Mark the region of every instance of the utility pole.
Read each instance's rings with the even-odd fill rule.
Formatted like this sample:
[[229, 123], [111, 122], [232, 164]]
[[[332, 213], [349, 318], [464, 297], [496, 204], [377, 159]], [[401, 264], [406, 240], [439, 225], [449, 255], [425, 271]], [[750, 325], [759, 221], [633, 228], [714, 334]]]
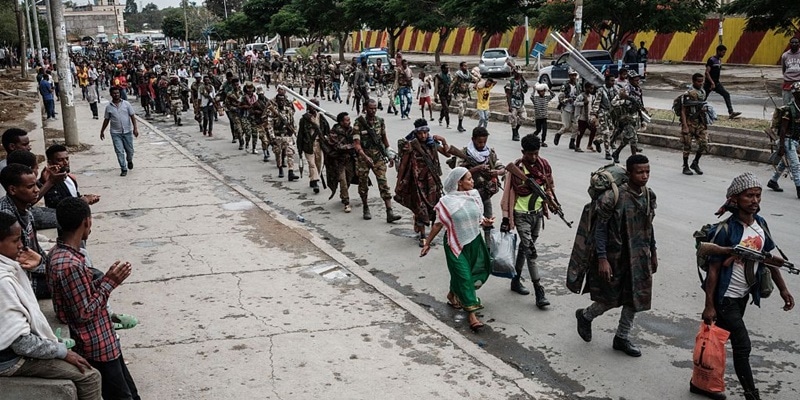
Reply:
[[[34, 35], [37, 53], [38, 61], [40, 65], [44, 65], [42, 55], [42, 49], [41, 44], [39, 23], [38, 14], [38, 8], [36, 7], [35, 0], [30, 0], [33, 3], [30, 6], [29, 15], [31, 15], [31, 25], [33, 25], [34, 31], [33, 35]], [[27, 8], [29, 0], [24, 0], [26, 3]]]
[[17, 23], [18, 36], [19, 42], [20, 64], [22, 65], [21, 72], [21, 76], [26, 79], [28, 76], [27, 70], [28, 66], [27, 61], [27, 50], [25, 32], [24, 20], [23, 16], [19, 7], [19, 0], [14, 0]]
[[51, 49], [52, 53], [58, 52], [57, 72], [59, 77], [59, 97], [61, 105], [63, 129], [67, 146], [76, 146], [80, 144], [79, 140], [75, 109], [73, 87], [73, 77], [69, 68], [69, 60], [66, 36], [66, 26], [65, 26], [63, 5], [60, 0], [49, 0], [51, 8], [52, 20], [52, 24], [54, 28], [56, 45], [55, 49]]
[[56, 62], [55, 32], [54, 31], [52, 13], [51, 8], [51, 4], [49, 0], [43, 0], [46, 8], [46, 20], [48, 31], [49, 49], [48, 54], [51, 66], [56, 64]]
[[26, 22], [27, 27], [28, 41], [28, 47], [32, 53], [36, 51], [35, 43], [31, 25], [31, 21], [30, 9], [29, 11], [27, 0], [23, 0], [23, 4], [25, 16], [24, 18]]
[[583, 4], [583, 0], [575, 0], [575, 5], [574, 28], [574, 33], [572, 43], [579, 51], [582, 46], [582, 20]]
[[184, 18], [185, 38], [185, 42], [188, 47], [189, 34], [188, 31], [188, 21], [187, 10], [188, 0], [183, 0], [182, 2], [182, 6], [184, 13]]

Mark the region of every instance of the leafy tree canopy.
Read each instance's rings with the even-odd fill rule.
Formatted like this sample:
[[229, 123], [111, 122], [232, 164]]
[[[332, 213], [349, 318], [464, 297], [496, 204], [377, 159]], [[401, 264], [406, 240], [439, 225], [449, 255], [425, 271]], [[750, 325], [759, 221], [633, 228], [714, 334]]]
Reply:
[[742, 14], [746, 16], [747, 21], [746, 30], [753, 31], [763, 31], [773, 29], [788, 36], [796, 34], [800, 29], [800, 2], [788, 0], [736, 0], [723, 7], [722, 11], [727, 14]]

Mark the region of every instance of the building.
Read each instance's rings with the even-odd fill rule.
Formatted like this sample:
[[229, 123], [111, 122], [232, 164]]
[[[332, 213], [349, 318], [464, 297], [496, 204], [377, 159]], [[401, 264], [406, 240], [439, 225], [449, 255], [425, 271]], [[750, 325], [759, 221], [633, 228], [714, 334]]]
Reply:
[[66, 28], [67, 39], [72, 41], [77, 40], [86, 36], [97, 37], [98, 34], [113, 35], [121, 35], [125, 33], [125, 28], [123, 14], [125, 6], [123, 2], [118, 0], [116, 5], [114, 0], [94, 0], [93, 4], [82, 5], [64, 9], [64, 16]]

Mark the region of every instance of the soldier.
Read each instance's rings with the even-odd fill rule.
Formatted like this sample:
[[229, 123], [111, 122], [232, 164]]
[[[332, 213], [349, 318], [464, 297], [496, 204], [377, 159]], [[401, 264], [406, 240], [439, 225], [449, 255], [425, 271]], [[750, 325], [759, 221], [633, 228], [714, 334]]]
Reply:
[[[384, 68], [383, 66], [382, 59], [377, 58], [374, 65], [371, 69], [370, 81], [375, 88], [378, 106], [378, 110], [383, 110], [382, 101], [382, 97], [385, 92], [385, 87], [387, 84]], [[390, 108], [394, 103], [390, 100], [389, 104]], [[391, 64], [390, 62], [390, 70], [391, 68]], [[394, 80], [392, 78], [392, 83]]]
[[367, 201], [370, 169], [374, 174], [377, 181], [381, 197], [386, 207], [386, 221], [390, 223], [399, 220], [401, 216], [393, 214], [392, 205], [392, 195], [386, 178], [387, 162], [389, 167], [394, 167], [394, 153], [389, 146], [384, 120], [376, 115], [377, 111], [377, 102], [373, 99], [369, 99], [365, 106], [365, 114], [358, 117], [353, 127], [352, 140], [357, 156], [356, 173], [359, 183], [358, 192], [361, 198], [363, 207], [363, 218], [368, 221], [372, 218]]
[[[589, 82], [583, 82], [583, 91], [576, 97], [575, 104], [575, 117], [578, 122], [578, 134], [576, 139], [574, 152], [584, 152], [581, 148], [581, 141], [587, 129], [589, 130], [589, 136], [586, 150], [593, 153], [595, 150], [593, 146], [596, 133], [596, 127], [592, 120], [591, 114], [591, 106], [594, 102], [595, 97], [593, 84]], [[598, 152], [600, 151], [599, 143], [595, 144]]]
[[622, 140], [620, 146], [612, 153], [612, 157], [615, 163], [619, 163], [619, 155], [624, 147], [629, 143], [631, 147], [631, 154], [635, 155], [639, 150], [637, 146], [638, 142], [637, 130], [641, 127], [641, 115], [644, 111], [642, 94], [642, 90], [639, 85], [640, 81], [640, 76], [634, 70], [629, 73], [629, 82], [627, 87], [619, 92], [617, 97], [612, 104], [619, 116], [616, 121], [617, 127], [617, 132], [622, 135]]
[[468, 71], [467, 68], [466, 62], [461, 62], [459, 65], [460, 69], [456, 72], [455, 79], [451, 82], [450, 91], [458, 108], [458, 119], [459, 117], [458, 131], [463, 132], [467, 130], [463, 127], [463, 121], [466, 109], [466, 105], [469, 95], [469, 85], [473, 82], [473, 78]]
[[446, 123], [446, 128], [449, 129], [450, 118], [449, 115], [449, 107], [451, 96], [449, 89], [451, 84], [451, 79], [447, 64], [442, 64], [440, 73], [434, 76], [434, 101], [441, 104], [440, 114], [438, 122], [440, 127], [442, 123], [443, 118]]
[[[484, 212], [483, 216], [488, 219], [493, 219], [493, 210], [491, 198], [500, 191], [500, 178], [505, 175], [505, 168], [500, 162], [495, 150], [487, 145], [489, 133], [485, 127], [477, 127], [473, 129], [470, 144], [462, 149], [463, 155], [467, 158], [462, 158], [457, 165], [468, 169], [472, 175], [474, 182], [474, 189], [478, 190], [484, 207]], [[488, 241], [490, 231], [493, 227], [484, 227], [485, 237]]]
[[232, 143], [239, 142], [239, 150], [243, 150], [244, 148], [243, 130], [240, 115], [239, 105], [243, 93], [240, 87], [239, 79], [234, 77], [230, 79], [230, 84], [224, 94], [224, 99], [225, 109], [232, 126]]
[[[366, 60], [362, 60], [360, 68], [355, 70], [353, 81], [355, 96], [354, 98], [357, 114], [361, 114], [361, 106], [363, 105], [366, 111], [366, 105], [369, 100], [368, 66]], [[377, 108], [377, 102], [376, 104], [376, 110]]]
[[[699, 175], [704, 174], [699, 165], [699, 160], [707, 148], [708, 141], [707, 130], [707, 104], [705, 100], [707, 96], [704, 91], [704, 79], [703, 74], [695, 73], [692, 77], [692, 86], [681, 98], [681, 113], [680, 117], [681, 125], [681, 140], [683, 147], [683, 175], [693, 175], [692, 170]], [[697, 140], [697, 150], [691, 166], [687, 163], [691, 151], [692, 139]]]
[[596, 124], [597, 128], [601, 134], [601, 138], [597, 139], [602, 141], [605, 152], [605, 160], [613, 160], [609, 148], [609, 140], [614, 128], [611, 118], [612, 101], [617, 97], [617, 90], [614, 81], [613, 75], [606, 75], [604, 86], [598, 88], [594, 102], [592, 106], [592, 113], [596, 120]]
[[348, 86], [347, 91], [346, 104], [350, 105], [350, 100], [353, 94], [354, 90], [354, 81], [355, 73], [358, 68], [357, 62], [354, 56], [351, 63], [347, 65], [344, 71], [344, 77], [346, 82]]
[[180, 82], [178, 76], [173, 76], [167, 89], [167, 94], [170, 101], [170, 110], [174, 120], [174, 123], [178, 126], [182, 126], [181, 120], [180, 116], [182, 107], [181, 92]]
[[200, 125], [201, 132], [203, 131], [202, 122], [202, 110], [200, 94], [201, 87], [203, 86], [202, 77], [200, 73], [196, 72], [194, 75], [195, 81], [191, 84], [190, 88], [191, 96], [191, 101], [193, 109], [194, 114], [194, 118]]
[[[554, 139], [554, 145], [558, 146], [560, 141], [560, 137], [564, 134], [572, 131], [574, 137], [574, 101], [578, 94], [578, 89], [577, 84], [578, 75], [577, 71], [570, 69], [568, 74], [570, 79], [562, 86], [562, 89], [558, 96], [558, 109], [561, 113], [562, 128], [556, 132]], [[569, 149], [574, 150], [574, 145], [575, 139], [573, 136], [570, 140]]]
[[198, 100], [200, 103], [202, 113], [201, 124], [201, 130], [204, 136], [207, 134], [210, 138], [213, 132], [214, 116], [216, 116], [216, 91], [209, 77], [205, 76], [203, 79], [203, 84], [198, 87]]
[[[309, 166], [309, 185], [313, 190], [315, 194], [319, 193], [319, 183], [322, 166], [322, 151], [320, 145], [321, 138], [330, 134], [330, 126], [324, 116], [320, 115], [316, 108], [307, 104], [307, 112], [301, 117], [297, 138], [297, 145], [302, 157], [305, 157]], [[319, 100], [315, 98], [309, 100], [319, 107]]]
[[[269, 146], [271, 142], [271, 138], [267, 134], [267, 130], [265, 126], [266, 122], [266, 116], [268, 100], [264, 94], [264, 89], [260, 86], [256, 89], [257, 101], [250, 110], [254, 121], [252, 126], [261, 143], [263, 158], [263, 162], [268, 162], [270, 159]], [[255, 152], [255, 139], [253, 139], [253, 154], [257, 154]]]
[[311, 74], [313, 78], [314, 93], [314, 97], [325, 97], [325, 75], [326, 65], [323, 61], [321, 54], [313, 62], [310, 69]]
[[[382, 81], [379, 86], [378, 93], [385, 93], [388, 101], [387, 113], [397, 115], [399, 114], [395, 101], [395, 97], [397, 93], [397, 83], [398, 69], [394, 67], [396, 63], [395, 59], [391, 59], [388, 70], [386, 70], [382, 77]], [[380, 96], [379, 99], [379, 109], [381, 109], [380, 104]]]
[[355, 169], [354, 148], [351, 139], [353, 130], [350, 118], [346, 111], [337, 115], [337, 122], [326, 137], [325, 135], [320, 142], [324, 155], [324, 163], [326, 172], [328, 187], [332, 190], [331, 197], [335, 194], [337, 187], [339, 188], [341, 201], [344, 206], [344, 212], [348, 214], [352, 210], [349, 198], [349, 186], [355, 174]]
[[518, 69], [514, 68], [512, 74], [512, 79], [505, 85], [504, 89], [506, 97], [509, 115], [508, 119], [512, 129], [512, 140], [519, 141], [519, 129], [523, 121], [526, 117], [526, 111], [524, 107], [525, 94], [528, 90], [528, 85]]
[[256, 154], [255, 150], [257, 138], [256, 126], [257, 124], [255, 117], [251, 110], [258, 100], [258, 98], [255, 92], [255, 85], [251, 82], [246, 82], [242, 95], [239, 101], [240, 118], [241, 122], [242, 130], [245, 142], [244, 149], [246, 151], [251, 148], [250, 144], [252, 139], [252, 153]]
[[276, 156], [277, 165], [279, 169], [279, 178], [284, 178], [284, 168], [288, 166], [288, 179], [290, 182], [298, 180], [300, 177], [294, 174], [295, 135], [294, 118], [294, 108], [291, 102], [287, 99], [285, 89], [278, 88], [278, 92], [274, 100], [269, 103], [268, 108], [267, 122], [268, 136], [273, 140], [273, 151]]

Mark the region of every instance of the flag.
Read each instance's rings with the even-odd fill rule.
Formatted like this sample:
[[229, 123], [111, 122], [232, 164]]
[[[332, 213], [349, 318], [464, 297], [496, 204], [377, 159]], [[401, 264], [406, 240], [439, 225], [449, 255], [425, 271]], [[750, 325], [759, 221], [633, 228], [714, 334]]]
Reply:
[[299, 100], [295, 99], [293, 102], [294, 107], [299, 111], [303, 111], [304, 109], [304, 105]]

